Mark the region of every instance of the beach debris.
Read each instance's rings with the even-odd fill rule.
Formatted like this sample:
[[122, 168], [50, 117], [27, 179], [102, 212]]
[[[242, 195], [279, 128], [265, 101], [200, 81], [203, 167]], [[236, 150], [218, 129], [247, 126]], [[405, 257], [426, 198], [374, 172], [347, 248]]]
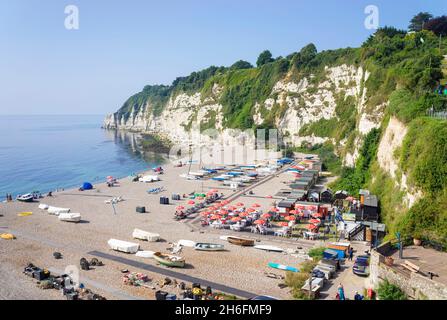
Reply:
[[283, 280], [285, 277], [281, 275], [275, 274], [270, 272], [266, 272], [263, 274], [269, 278], [278, 279]]
[[120, 196], [119, 197], [115, 197], [111, 199], [107, 200], [104, 201], [105, 204], [116, 204], [125, 200]]
[[43, 204], [39, 204], [38, 208], [42, 210], [48, 210], [49, 206], [50, 205]]
[[0, 238], [6, 240], [13, 240], [17, 238], [12, 234], [10, 233], [2, 233], [1, 235], [0, 233]]
[[89, 270], [90, 268], [90, 263], [86, 260], [88, 259], [82, 258], [80, 260], [80, 265], [82, 270]]
[[90, 262], [89, 262], [91, 266], [102, 266], [104, 265], [102, 261], [101, 261], [96, 258], [92, 258]]
[[53, 257], [56, 259], [61, 259], [62, 258], [62, 254], [59, 252], [53, 252]]
[[29, 216], [33, 214], [32, 212], [23, 212], [16, 214], [21, 217]]
[[128, 285], [135, 286], [144, 286], [146, 283], [151, 281], [147, 275], [142, 273], [141, 273], [131, 272], [133, 273], [128, 273], [123, 276], [123, 283]]
[[122, 268], [121, 273], [129, 273], [129, 270], [127, 269], [123, 269]]

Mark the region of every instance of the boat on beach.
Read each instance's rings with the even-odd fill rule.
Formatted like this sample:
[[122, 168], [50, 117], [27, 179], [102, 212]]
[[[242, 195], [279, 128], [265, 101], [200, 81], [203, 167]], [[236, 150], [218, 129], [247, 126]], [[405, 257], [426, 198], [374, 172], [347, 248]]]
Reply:
[[253, 247], [256, 249], [272, 252], [282, 252], [285, 251], [281, 248], [275, 246], [265, 245], [257, 245]]
[[60, 213], [58, 217], [59, 220], [61, 221], [70, 222], [74, 222], [76, 223], [81, 221], [81, 214], [79, 213]]
[[294, 267], [288, 266], [281, 264], [270, 262], [268, 264], [269, 267], [281, 270], [295, 272], [299, 272], [299, 270], [298, 269]]
[[220, 251], [224, 250], [224, 245], [219, 244], [207, 243], [196, 243], [194, 247], [195, 250], [202, 251]]
[[182, 257], [166, 254], [159, 252], [155, 252], [153, 255], [154, 259], [161, 264], [170, 267], [174, 267], [183, 268], [185, 265], [185, 259]]
[[33, 194], [32, 194], [28, 193], [30, 194], [26, 194], [18, 196], [17, 196], [16, 200], [22, 202], [33, 202], [34, 198]]
[[108, 244], [113, 250], [128, 253], [133, 253], [135, 254], [139, 249], [139, 244], [115, 239], [109, 239]]
[[226, 240], [232, 244], [242, 246], [254, 246], [254, 240], [245, 238], [235, 237], [230, 236], [230, 237], [226, 238], [228, 239]]
[[49, 214], [56, 215], [58, 215], [62, 213], [68, 213], [70, 212], [70, 208], [61, 208], [57, 207], [49, 206], [47, 210]]

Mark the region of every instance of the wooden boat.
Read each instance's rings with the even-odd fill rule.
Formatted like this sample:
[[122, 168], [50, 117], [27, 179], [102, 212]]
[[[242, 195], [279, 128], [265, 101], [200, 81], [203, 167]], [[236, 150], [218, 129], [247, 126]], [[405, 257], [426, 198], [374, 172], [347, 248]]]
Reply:
[[224, 250], [224, 245], [219, 244], [207, 243], [196, 243], [196, 244], [194, 247], [195, 250], [202, 251], [220, 251]]
[[161, 264], [170, 267], [174, 267], [183, 268], [185, 265], [185, 259], [182, 257], [166, 254], [164, 254], [160, 252], [155, 252], [153, 255], [154, 259]]
[[254, 246], [254, 240], [250, 239], [235, 237], [228, 237], [227, 240], [229, 242], [232, 244], [236, 245], [245, 246]]
[[25, 202], [33, 202], [34, 198], [32, 194], [24, 194], [26, 195], [21, 195], [16, 198], [18, 201]]
[[282, 252], [285, 251], [281, 248], [273, 246], [267, 245], [257, 245], [253, 247], [256, 249], [267, 251], [276, 252]]
[[268, 265], [269, 267], [281, 270], [295, 272], [299, 272], [299, 270], [297, 268], [280, 264], [271, 262], [269, 262]]
[[60, 213], [58, 217], [59, 220], [61, 221], [70, 222], [74, 222], [76, 223], [81, 221], [81, 214], [79, 213]]

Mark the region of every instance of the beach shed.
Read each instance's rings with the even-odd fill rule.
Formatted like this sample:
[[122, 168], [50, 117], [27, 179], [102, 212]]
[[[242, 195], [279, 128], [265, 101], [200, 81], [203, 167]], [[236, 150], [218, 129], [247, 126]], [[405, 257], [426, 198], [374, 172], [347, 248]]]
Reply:
[[302, 178], [303, 177], [311, 177], [314, 185], [317, 181], [319, 176], [319, 171], [317, 170], [306, 170], [301, 173]]
[[284, 199], [286, 200], [281, 200], [277, 205], [278, 208], [280, 213], [289, 213], [290, 210], [294, 209], [294, 208], [296, 201], [295, 199]]
[[343, 200], [347, 198], [348, 196], [348, 192], [344, 190], [338, 190], [337, 192], [336, 190], [334, 197], [335, 195], [335, 199], [339, 200]]
[[368, 195], [370, 196], [365, 196], [364, 200], [363, 209], [363, 220], [372, 221], [378, 221], [379, 215], [378, 199], [376, 195]]
[[309, 187], [309, 182], [302, 181], [298, 181], [298, 180], [293, 183], [289, 185], [290, 188], [299, 190], [303, 190], [307, 192], [308, 191], [310, 186]]
[[329, 189], [325, 189], [327, 190], [322, 191], [320, 195], [320, 201], [323, 203], [332, 203], [333, 199], [333, 194], [331, 190]]

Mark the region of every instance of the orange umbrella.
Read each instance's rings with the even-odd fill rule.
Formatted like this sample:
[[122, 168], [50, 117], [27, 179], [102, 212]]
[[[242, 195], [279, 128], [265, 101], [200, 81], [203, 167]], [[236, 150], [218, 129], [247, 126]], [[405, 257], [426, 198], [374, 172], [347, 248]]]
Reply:
[[323, 216], [323, 214], [321, 213], [316, 213], [311, 215], [315, 218], [322, 218]]
[[227, 209], [230, 210], [235, 210], [238, 208], [234, 206], [228, 206]]
[[295, 215], [297, 212], [297, 210], [290, 210], [289, 213]]
[[228, 200], [227, 200], [220, 201], [222, 202], [220, 203], [225, 205], [229, 203], [229, 201]]
[[241, 207], [245, 205], [243, 204], [245, 203], [239, 202], [235, 205]]
[[257, 225], [261, 224], [264, 224], [265, 222], [265, 220], [263, 220], [259, 219], [259, 220], [254, 221], [254, 224], [259, 224]]
[[221, 218], [219, 215], [213, 215], [209, 218], [212, 220], [217, 220]]
[[310, 230], [314, 230], [314, 229], [318, 228], [318, 227], [312, 224], [310, 224], [305, 227]]
[[283, 227], [287, 227], [288, 225], [288, 223], [286, 222], [279, 222], [278, 225]]
[[248, 208], [246, 211], [249, 213], [255, 212], [256, 210], [252, 208]]
[[315, 224], [319, 224], [321, 221], [317, 219], [312, 219], [308, 221], [310, 222], [308, 223]]
[[202, 211], [201, 216], [203, 216], [203, 217], [211, 215], [211, 212], [203, 212]]
[[272, 218], [271, 217], [273, 216], [270, 214], [266, 213], [260, 216], [264, 219]]
[[247, 212], [243, 212], [238, 215], [241, 217], [247, 217], [249, 214]]
[[191, 200], [190, 200], [186, 203], [190, 205], [196, 204], [195, 203], [195, 201]]
[[178, 206], [177, 205], [176, 210], [182, 210], [186, 208], [183, 206]]
[[272, 209], [271, 207], [269, 211], [273, 212], [277, 212], [280, 210], [278, 208], [274, 207], [272, 207]]
[[243, 219], [240, 217], [235, 217], [231, 219], [231, 221], [236, 222], [240, 221]]
[[297, 219], [293, 216], [288, 216], [284, 218], [286, 219], [284, 220], [290, 221], [294, 221]]
[[261, 205], [257, 203], [254, 203], [252, 206], [252, 208], [256, 208], [261, 207]]
[[227, 215], [228, 213], [228, 211], [223, 209], [222, 208], [219, 212], [219, 214], [223, 215]]

